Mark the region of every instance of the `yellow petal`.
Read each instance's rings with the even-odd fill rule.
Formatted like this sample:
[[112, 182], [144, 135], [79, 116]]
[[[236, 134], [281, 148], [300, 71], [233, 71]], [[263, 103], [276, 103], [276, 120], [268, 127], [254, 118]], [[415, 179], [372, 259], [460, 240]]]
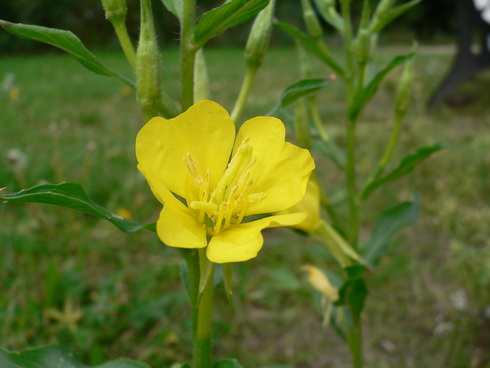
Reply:
[[294, 227], [302, 230], [308, 232], [312, 231], [318, 226], [320, 219], [320, 192], [318, 184], [311, 178], [308, 183], [305, 195], [302, 200], [290, 208], [284, 211], [282, 211], [278, 214], [283, 214], [300, 212], [304, 212], [307, 214], [307, 218], [302, 222], [294, 226]]
[[263, 244], [264, 240], [261, 231], [266, 228], [295, 225], [305, 219], [306, 214], [300, 213], [272, 216], [247, 223], [232, 226], [226, 230], [220, 232], [211, 238], [207, 250], [207, 256], [210, 261], [218, 263], [241, 262], [256, 257]]
[[136, 153], [139, 169], [146, 178], [155, 195], [159, 198], [158, 190], [162, 185], [178, 195], [185, 198], [185, 189], [188, 173], [183, 159], [189, 152], [197, 162], [201, 176], [205, 178], [206, 172], [209, 168], [211, 188], [214, 188], [222, 175], [229, 160], [235, 133], [235, 127], [229, 116], [228, 112], [218, 104], [209, 100], [203, 100], [196, 104], [180, 115], [170, 120], [159, 117], [152, 118], [139, 132], [136, 139]]
[[207, 245], [206, 232], [205, 228], [196, 219], [192, 211], [171, 194], [166, 188], [160, 190], [160, 193], [164, 193], [163, 200], [165, 204], [163, 209], [157, 222], [157, 233], [162, 242], [169, 246], [181, 248], [202, 248]]
[[268, 196], [259, 202], [249, 205], [247, 215], [281, 211], [291, 207], [303, 198], [310, 175], [315, 166], [313, 159], [308, 150], [302, 149], [290, 143], [285, 141], [285, 128], [283, 123], [278, 119], [271, 117], [256, 117], [245, 122], [238, 133], [235, 150], [246, 137], [250, 137], [250, 144], [253, 148], [253, 156], [257, 161], [251, 172], [251, 177], [256, 181], [251, 192], [265, 192]]

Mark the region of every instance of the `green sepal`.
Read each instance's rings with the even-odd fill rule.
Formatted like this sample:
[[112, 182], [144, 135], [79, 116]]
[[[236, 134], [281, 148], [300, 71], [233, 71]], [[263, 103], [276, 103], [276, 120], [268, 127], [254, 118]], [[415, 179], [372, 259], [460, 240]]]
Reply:
[[274, 107], [267, 115], [270, 116], [276, 116], [280, 109], [287, 106], [299, 98], [316, 91], [319, 90], [329, 84], [334, 78], [318, 78], [316, 79], [305, 79], [294, 83], [286, 88], [281, 94], [278, 101]]
[[381, 82], [386, 75], [393, 69], [400, 64], [411, 58], [415, 54], [411, 53], [409, 54], [395, 57], [390, 63], [377, 73], [371, 81], [364, 87], [360, 93], [355, 96], [353, 103], [349, 109], [348, 114], [350, 121], [356, 121], [357, 117], [362, 110], [366, 105], [372, 98], [376, 92]]
[[401, 203], [383, 212], [376, 218], [374, 228], [371, 236], [361, 247], [361, 253], [363, 257], [372, 267], [376, 267], [381, 256], [385, 254], [392, 239], [404, 228], [409, 225], [414, 223], [418, 220], [420, 211], [420, 199], [418, 193], [415, 193], [413, 201]]
[[421, 162], [426, 159], [434, 153], [440, 150], [451, 146], [452, 144], [448, 142], [440, 142], [431, 146], [421, 147], [405, 156], [400, 162], [398, 166], [387, 174], [368, 183], [361, 192], [360, 197], [361, 200], [365, 199], [377, 188], [389, 182], [394, 181], [409, 173]]
[[150, 368], [148, 364], [127, 359], [120, 359], [114, 360], [95, 366], [91, 367], [84, 364], [70, 351], [63, 347], [52, 346], [26, 350], [19, 352], [8, 352], [0, 347], [0, 367], [5, 368]]
[[327, 48], [322, 44], [325, 47], [320, 47], [318, 43], [311, 36], [304, 33], [292, 26], [278, 21], [275, 25], [280, 29], [284, 31], [299, 41], [301, 45], [313, 55], [326, 64], [342, 77], [345, 76], [345, 71], [335, 60], [329, 53]]
[[198, 48], [203, 46], [208, 40], [217, 36], [228, 29], [236, 26], [251, 19], [269, 4], [269, 0], [234, 0], [229, 2], [228, 2], [203, 14], [197, 24], [194, 30], [194, 41]]
[[223, 360], [217, 360], [213, 366], [213, 368], [243, 368], [243, 366], [235, 359], [227, 359]]
[[0, 19], [0, 26], [4, 28], [7, 32], [19, 37], [49, 44], [58, 48], [70, 54], [87, 69], [99, 75], [117, 78], [133, 88], [135, 87], [135, 82], [130, 80], [124, 76], [112, 70], [104, 65], [96, 58], [94, 54], [87, 49], [76, 35], [69, 31], [33, 25], [28, 25], [11, 23]]
[[72, 209], [101, 218], [112, 223], [121, 230], [126, 233], [132, 233], [141, 229], [145, 229], [155, 231], [155, 224], [144, 224], [124, 218], [113, 213], [91, 200], [86, 193], [81, 185], [69, 182], [58, 184], [45, 184], [39, 185], [10, 194], [0, 194], [0, 200], [3, 200], [7, 203], [42, 203], [51, 204]]

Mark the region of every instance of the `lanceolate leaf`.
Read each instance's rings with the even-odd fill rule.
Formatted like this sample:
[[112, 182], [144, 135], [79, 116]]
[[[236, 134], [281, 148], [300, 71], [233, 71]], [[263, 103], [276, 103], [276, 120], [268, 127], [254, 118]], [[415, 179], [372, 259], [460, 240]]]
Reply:
[[45, 347], [36, 349], [21, 351], [23, 352], [10, 353], [0, 347], [0, 367], [5, 368], [151, 368], [147, 364], [125, 359], [114, 360], [97, 366], [89, 367], [78, 360], [73, 353], [62, 347]]
[[213, 367], [214, 368], [243, 368], [243, 366], [235, 359], [229, 359], [225, 360], [222, 360], [216, 361]]
[[181, 0], [162, 0], [163, 4], [171, 13], [177, 17], [180, 22], [182, 22], [183, 14], [183, 1]]
[[381, 178], [375, 180], [369, 184], [363, 189], [360, 198], [364, 199], [378, 187], [388, 182], [396, 180], [412, 171], [418, 164], [434, 153], [444, 148], [450, 147], [452, 145], [447, 142], [441, 142], [434, 145], [419, 148], [404, 157], [396, 168]]
[[418, 4], [422, 0], [413, 0], [406, 3], [396, 7], [387, 12], [379, 21], [376, 26], [373, 30], [373, 32], [377, 33], [381, 31], [384, 27], [390, 23], [395, 19], [404, 13], [411, 9]]
[[373, 79], [363, 89], [355, 98], [353, 103], [350, 107], [348, 112], [350, 120], [355, 120], [364, 107], [369, 102], [376, 92], [381, 82], [386, 75], [393, 69], [400, 64], [413, 57], [413, 53], [409, 54], [395, 57], [387, 66], [377, 73]]
[[282, 108], [287, 106], [299, 98], [308, 94], [316, 91], [324, 87], [334, 79], [332, 78], [307, 79], [296, 82], [285, 89], [280, 96], [278, 101], [275, 106], [268, 114], [270, 116], [276, 115], [278, 111]]
[[331, 140], [324, 141], [322, 140], [316, 140], [313, 144], [313, 148], [326, 157], [327, 157], [335, 163], [339, 168], [343, 170], [345, 166], [346, 160], [346, 156], [344, 151], [339, 147]]
[[73, 209], [98, 217], [110, 222], [126, 233], [131, 233], [139, 230], [143, 228], [150, 230], [155, 231], [154, 224], [146, 225], [132, 220], [126, 219], [113, 213], [92, 201], [85, 192], [81, 185], [74, 183], [67, 182], [59, 184], [44, 184], [35, 186], [16, 193], [3, 195], [0, 192], [0, 199], [8, 203], [45, 203]]
[[203, 14], [200, 19], [194, 30], [194, 41], [198, 46], [202, 46], [210, 39], [217, 36], [229, 28], [231, 28], [251, 19], [268, 5], [269, 0], [233, 0], [217, 8], [211, 10]]
[[302, 44], [301, 45], [313, 55], [325, 63], [337, 73], [341, 76], [344, 76], [345, 73], [343, 69], [334, 59], [330, 54], [327, 49], [323, 44], [318, 44], [313, 38], [297, 29], [285, 23], [277, 22], [276, 26], [289, 34]]
[[371, 238], [362, 246], [362, 253], [365, 260], [374, 267], [377, 265], [380, 258], [386, 251], [391, 240], [405, 227], [417, 221], [420, 209], [420, 200], [418, 195], [415, 195], [413, 202], [406, 202], [399, 204], [392, 208], [380, 214], [376, 220], [375, 223]]
[[10, 33], [19, 37], [49, 44], [65, 51], [73, 56], [85, 67], [95, 73], [100, 75], [118, 78], [130, 86], [134, 87], [134, 82], [110, 69], [104, 65], [87, 49], [76, 35], [69, 31], [50, 28], [33, 25], [28, 25], [11, 23], [0, 19], [0, 26]]

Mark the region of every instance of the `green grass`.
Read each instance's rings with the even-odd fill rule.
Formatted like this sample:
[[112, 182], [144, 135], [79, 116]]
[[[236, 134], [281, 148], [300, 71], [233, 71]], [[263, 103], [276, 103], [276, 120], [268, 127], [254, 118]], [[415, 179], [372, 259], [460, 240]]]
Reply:
[[[425, 103], [451, 63], [450, 54], [432, 54], [423, 49], [417, 60], [413, 102], [394, 161], [418, 146], [444, 141], [454, 142], [454, 147], [435, 155], [406, 178], [376, 193], [363, 209], [364, 237], [372, 225], [374, 216], [397, 202], [409, 199], [414, 188], [420, 190], [423, 207], [421, 220], [398, 238], [379, 268], [368, 276], [371, 292], [364, 320], [366, 361], [373, 367], [490, 367], [490, 318], [483, 313], [490, 304], [490, 120], [487, 89], [490, 78], [488, 72], [459, 89], [458, 94], [471, 97], [469, 106], [443, 107], [431, 116], [426, 113]], [[180, 259], [177, 252], [164, 246], [148, 231], [127, 236], [109, 224], [71, 211], [43, 205], [0, 205], [0, 344], [12, 350], [54, 343], [65, 344], [91, 364], [123, 356], [145, 361], [155, 367], [170, 366], [172, 362], [190, 360], [190, 315], [180, 279]], [[5, 91], [0, 89], [0, 186], [11, 192], [42, 182], [74, 181], [83, 184], [92, 198], [112, 210], [127, 209], [140, 221], [155, 221], [160, 208], [135, 166], [134, 139], [143, 121], [134, 101], [134, 93], [122, 95], [120, 82], [90, 74], [68, 56], [56, 55], [0, 57], [0, 84], [9, 72], [16, 76], [12, 85], [20, 90], [19, 98], [12, 102]], [[334, 265], [320, 244], [284, 229], [266, 232], [267, 244], [256, 259], [238, 266], [235, 282], [236, 312], [231, 316], [222, 287], [217, 288], [215, 343], [216, 357], [236, 357], [247, 367], [263, 367], [274, 363], [302, 367], [348, 367], [350, 359], [346, 348], [331, 329], [320, 327], [321, 320], [310, 289], [303, 280], [300, 268], [305, 262], [324, 267]], [[388, 75], [373, 103], [363, 113], [359, 127], [359, 174], [368, 174], [380, 156], [389, 133], [393, 95], [400, 69]], [[299, 78], [293, 49], [272, 49], [259, 73], [244, 117], [268, 113], [282, 89]], [[245, 69], [241, 49], [213, 49], [207, 51], [213, 99], [231, 110]], [[318, 95], [324, 123], [335, 140], [342, 144], [344, 128], [341, 82], [334, 82]], [[317, 162], [333, 198], [342, 198], [343, 176], [320, 156]], [[170, 94], [178, 97], [177, 50], [164, 51], [165, 83]], [[118, 70], [130, 74], [119, 54], [101, 53], [101, 59]], [[5, 158], [10, 149], [20, 149], [26, 162], [15, 171]], [[381, 63], [388, 60], [397, 50], [385, 49], [378, 55]], [[331, 73], [315, 63], [315, 76], [326, 76]], [[465, 305], [454, 302], [462, 294]]]

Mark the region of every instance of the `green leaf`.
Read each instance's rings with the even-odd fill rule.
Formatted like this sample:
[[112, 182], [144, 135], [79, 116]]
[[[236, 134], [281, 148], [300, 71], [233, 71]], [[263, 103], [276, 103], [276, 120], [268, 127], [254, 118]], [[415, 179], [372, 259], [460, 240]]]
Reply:
[[333, 305], [339, 306], [344, 305], [348, 306], [353, 315], [354, 318], [359, 318], [360, 315], [364, 307], [366, 298], [368, 294], [368, 290], [365, 282], [363, 278], [348, 279], [339, 290], [339, 299]]
[[216, 361], [213, 367], [214, 368], [243, 368], [243, 366], [235, 359], [231, 359], [227, 360], [222, 360]]
[[353, 104], [350, 107], [348, 113], [350, 121], [355, 121], [357, 117], [362, 110], [366, 105], [372, 98], [376, 92], [381, 82], [386, 75], [393, 69], [400, 64], [411, 58], [415, 54], [411, 53], [409, 54], [395, 57], [387, 66], [377, 73], [373, 79], [364, 87], [360, 93], [355, 96]]
[[69, 31], [50, 28], [33, 25], [28, 25], [11, 23], [0, 19], [0, 26], [10, 33], [16, 36], [27, 39], [46, 43], [61, 49], [70, 54], [87, 69], [99, 75], [118, 78], [130, 86], [134, 88], [135, 83], [127, 78], [117, 73], [104, 65], [87, 49], [76, 35]]
[[81, 185], [74, 183], [67, 182], [59, 184], [45, 184], [39, 185], [11, 194], [0, 195], [0, 199], [8, 203], [45, 203], [73, 209], [101, 218], [112, 223], [124, 232], [129, 233], [135, 232], [143, 228], [154, 231], [156, 230], [154, 224], [145, 225], [135, 221], [124, 218], [113, 213], [92, 201], [85, 192]]
[[392, 9], [385, 14], [381, 17], [372, 31], [376, 33], [380, 32], [384, 27], [390, 23], [395, 19], [400, 16], [404, 13], [411, 9], [418, 4], [422, 0], [413, 0]]
[[[78, 360], [75, 355], [65, 348], [52, 346], [23, 351], [18, 353], [10, 353], [0, 347], [0, 367], [3, 368], [91, 368]], [[92, 368], [150, 368], [147, 364], [125, 359], [118, 359], [95, 366]]]
[[310, 36], [302, 32], [296, 28], [290, 25], [281, 22], [277, 22], [276, 25], [278, 28], [286, 32], [298, 41], [308, 51], [326, 64], [342, 77], [345, 75], [345, 71], [343, 69], [335, 60], [330, 54], [328, 50], [324, 44], [319, 44]]
[[208, 40], [217, 36], [229, 28], [231, 28], [251, 19], [269, 4], [269, 0], [233, 0], [222, 5], [203, 14], [200, 19], [194, 30], [194, 41], [198, 47], [203, 46]]
[[331, 140], [324, 141], [322, 140], [317, 140], [313, 142], [312, 147], [317, 151], [329, 159], [336, 164], [339, 168], [343, 170], [345, 166], [346, 160], [346, 156], [344, 151], [339, 147]]
[[452, 143], [446, 142], [440, 142], [431, 146], [421, 147], [410, 153], [401, 160], [398, 166], [386, 175], [367, 184], [365, 188], [362, 190], [360, 198], [364, 199], [376, 189], [386, 183], [396, 180], [409, 173], [421, 162], [426, 159], [434, 153], [444, 148], [450, 147]]
[[162, 0], [162, 2], [165, 8], [178, 18], [179, 22], [182, 23], [183, 13], [183, 1], [181, 0]]
[[278, 101], [274, 107], [267, 115], [272, 116], [277, 115], [280, 109], [287, 106], [299, 98], [316, 91], [324, 87], [330, 83], [334, 78], [318, 78], [316, 79], [307, 79], [301, 80], [289, 86], [284, 90], [280, 96]]
[[419, 217], [420, 207], [420, 200], [418, 195], [416, 194], [412, 202], [406, 202], [399, 204], [392, 208], [382, 213], [377, 217], [371, 237], [362, 246], [362, 251], [364, 259], [372, 266], [375, 267], [378, 263], [381, 256], [386, 253], [389, 244], [394, 237], [405, 227], [417, 221]]
[[349, 279], [355, 279], [359, 278], [365, 274], [367, 270], [365, 266], [363, 265], [352, 265], [344, 268], [344, 270], [346, 273]]

